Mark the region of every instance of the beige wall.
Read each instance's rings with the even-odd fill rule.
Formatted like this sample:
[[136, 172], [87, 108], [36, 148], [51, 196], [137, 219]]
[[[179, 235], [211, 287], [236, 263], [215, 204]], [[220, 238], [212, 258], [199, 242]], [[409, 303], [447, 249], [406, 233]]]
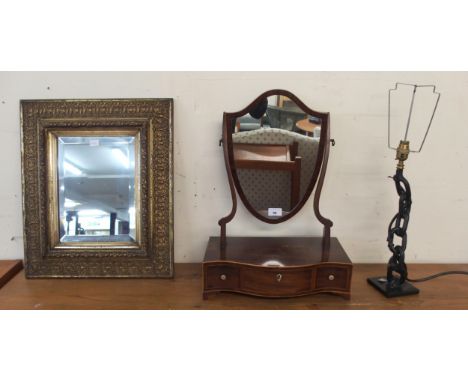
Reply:
[[[409, 262], [468, 262], [468, 245], [465, 239], [468, 235], [468, 73], [309, 72], [251, 73], [202, 72], [148, 73], [75, 73], [67, 72], [45, 73], [4, 73], [0, 74], [0, 154], [2, 183], [0, 189], [0, 259], [19, 258], [23, 257], [19, 107], [19, 99], [77, 98], [172, 97], [175, 103], [175, 170], [175, 262], [196, 262], [202, 260], [208, 236], [218, 234], [217, 220], [230, 210], [230, 198], [221, 150], [218, 145], [223, 111], [236, 111], [244, 107], [261, 92], [274, 88], [283, 88], [293, 92], [313, 109], [331, 112], [331, 134], [338, 144], [332, 148], [322, 202], [322, 213], [334, 221], [332, 234], [338, 237], [354, 262], [385, 262], [389, 255], [385, 243], [388, 221], [397, 210], [397, 198], [392, 181], [386, 177], [394, 172], [394, 152], [387, 149], [387, 91], [396, 81], [436, 84], [442, 95], [437, 115], [422, 154], [411, 156], [407, 164], [407, 176], [411, 181], [414, 201], [409, 231], [407, 258]], [[229, 235], [320, 235], [321, 227], [315, 220], [310, 199], [302, 211], [291, 220], [278, 226], [265, 224], [250, 217], [241, 203], [235, 219], [228, 227]]]

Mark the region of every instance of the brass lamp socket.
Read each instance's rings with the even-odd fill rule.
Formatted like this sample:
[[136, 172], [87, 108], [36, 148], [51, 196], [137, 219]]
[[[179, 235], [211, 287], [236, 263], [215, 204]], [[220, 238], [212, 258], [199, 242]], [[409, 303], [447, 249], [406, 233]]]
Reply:
[[400, 141], [399, 145], [396, 152], [396, 157], [395, 159], [399, 161], [397, 165], [397, 169], [399, 169], [403, 170], [404, 168], [404, 161], [408, 158], [410, 150], [409, 145], [409, 141]]

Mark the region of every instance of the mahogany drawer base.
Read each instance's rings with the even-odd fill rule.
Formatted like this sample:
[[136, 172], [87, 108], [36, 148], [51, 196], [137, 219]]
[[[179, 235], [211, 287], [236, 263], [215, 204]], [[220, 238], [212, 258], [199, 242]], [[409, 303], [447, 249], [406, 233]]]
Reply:
[[293, 297], [319, 293], [334, 293], [349, 299], [352, 273], [352, 264], [336, 238], [332, 238], [332, 243], [329, 253], [324, 257], [322, 251], [320, 238], [228, 238], [228, 243], [225, 251], [219, 251], [219, 238], [210, 238], [203, 264], [203, 297], [207, 298], [210, 293], [227, 292], [233, 292], [262, 297], [276, 298]]

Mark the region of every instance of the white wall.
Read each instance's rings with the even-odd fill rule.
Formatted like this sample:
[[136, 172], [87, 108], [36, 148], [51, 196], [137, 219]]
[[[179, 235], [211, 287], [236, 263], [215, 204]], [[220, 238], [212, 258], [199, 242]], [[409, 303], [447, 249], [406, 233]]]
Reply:
[[[388, 222], [397, 209], [397, 198], [392, 181], [386, 177], [394, 173], [394, 152], [387, 149], [387, 91], [396, 81], [435, 84], [442, 95], [438, 111], [424, 150], [407, 161], [406, 174], [411, 182], [414, 200], [410, 225], [407, 258], [408, 262], [468, 262], [468, 170], [468, 73], [453, 73], [323, 72], [295, 73], [251, 72], [232, 73], [220, 72], [167, 73], [157, 72], [99, 72], [78, 73], [64, 72], [10, 73], [4, 72], [0, 74], [0, 158], [2, 183], [0, 187], [0, 259], [22, 258], [23, 254], [22, 223], [19, 99], [172, 97], [175, 103], [175, 170], [175, 262], [197, 262], [202, 260], [208, 236], [219, 234], [217, 220], [230, 210], [231, 204], [221, 149], [218, 145], [223, 111], [236, 111], [244, 107], [260, 93], [273, 88], [289, 89], [313, 109], [331, 112], [331, 134], [338, 144], [331, 151], [327, 176], [322, 199], [322, 213], [334, 221], [332, 234], [338, 237], [354, 262], [385, 262], [389, 256], [385, 241]], [[316, 235], [321, 233], [321, 225], [315, 221], [311, 198], [302, 211], [288, 222], [278, 225], [268, 225], [250, 217], [241, 203], [235, 219], [228, 227], [229, 235]]]

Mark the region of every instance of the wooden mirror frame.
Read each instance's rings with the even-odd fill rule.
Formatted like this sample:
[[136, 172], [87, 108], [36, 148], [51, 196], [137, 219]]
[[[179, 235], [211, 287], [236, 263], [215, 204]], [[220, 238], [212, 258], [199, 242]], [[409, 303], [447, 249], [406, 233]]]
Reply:
[[[173, 99], [97, 99], [93, 100], [21, 100], [23, 211], [25, 268], [27, 278], [73, 277], [173, 277]], [[139, 236], [136, 243], [114, 245], [110, 242], [79, 245], [57, 243], [52, 222], [58, 206], [52, 206], [57, 200], [54, 194], [57, 186], [56, 171], [56, 141], [52, 137], [62, 134], [73, 135], [74, 131], [80, 136], [129, 134], [138, 137], [139, 153], [136, 153], [139, 170], [135, 177], [139, 179], [140, 193]]]
[[[220, 219], [218, 223], [221, 231], [221, 247], [224, 247], [226, 242], [226, 226], [235, 216], [237, 209], [237, 203], [236, 190], [247, 209], [254, 216], [260, 220], [270, 224], [276, 224], [284, 222], [296, 215], [307, 201], [317, 184], [317, 188], [314, 197], [314, 213], [320, 223], [324, 225], [324, 244], [327, 246], [330, 240], [330, 232], [333, 222], [322, 215], [319, 208], [319, 203], [328, 161], [330, 141], [329, 117], [329, 113], [319, 112], [309, 108], [297, 97], [292, 93], [288, 91], [280, 89], [274, 89], [265, 92], [259, 96], [245, 108], [237, 112], [223, 113], [222, 140], [225, 164], [231, 193], [232, 203], [232, 208], [230, 213], [226, 216]], [[322, 119], [321, 131], [321, 136], [317, 158], [317, 162], [312, 177], [311, 181], [303, 197], [299, 202], [289, 213], [282, 217], [277, 219], [269, 219], [258, 213], [251, 205], [246, 198], [234, 169], [234, 164], [232, 134], [231, 122], [248, 113], [262, 100], [267, 97], [276, 95], [287, 97], [296, 103], [305, 113]]]

